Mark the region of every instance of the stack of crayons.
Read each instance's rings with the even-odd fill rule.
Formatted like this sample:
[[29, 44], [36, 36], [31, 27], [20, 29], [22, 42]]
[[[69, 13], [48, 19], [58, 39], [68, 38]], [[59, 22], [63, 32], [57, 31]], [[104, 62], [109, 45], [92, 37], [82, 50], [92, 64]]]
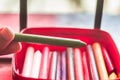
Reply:
[[59, 51], [55, 50], [54, 51], [49, 50], [49, 47], [44, 47], [44, 50], [42, 51], [33, 49], [35, 48], [30, 46], [29, 46], [26, 51], [26, 53], [25, 58], [21, 75], [25, 77], [33, 78], [38, 79], [44, 79], [61, 80], [105, 80], [114, 79], [112, 80], [119, 78], [120, 75], [117, 72], [114, 64], [113, 63], [114, 61], [112, 60], [110, 55], [107, 49], [99, 43], [96, 42], [90, 45], [85, 46], [84, 50], [80, 48], [67, 48], [63, 51]]

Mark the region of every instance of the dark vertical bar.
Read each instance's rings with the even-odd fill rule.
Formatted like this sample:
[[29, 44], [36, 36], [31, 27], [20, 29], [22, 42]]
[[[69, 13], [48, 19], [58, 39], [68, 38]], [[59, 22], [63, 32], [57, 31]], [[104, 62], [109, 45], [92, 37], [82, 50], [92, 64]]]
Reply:
[[101, 25], [102, 14], [103, 10], [103, 5], [104, 1], [102, 0], [97, 0], [97, 4], [95, 17], [95, 21], [94, 28], [100, 29]]
[[27, 27], [27, 0], [20, 0], [20, 30], [22, 30], [22, 29]]

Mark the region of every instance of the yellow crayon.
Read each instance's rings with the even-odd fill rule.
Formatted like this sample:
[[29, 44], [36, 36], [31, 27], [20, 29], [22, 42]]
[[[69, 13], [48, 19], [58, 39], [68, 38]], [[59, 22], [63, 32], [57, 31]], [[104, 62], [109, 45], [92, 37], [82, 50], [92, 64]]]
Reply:
[[109, 80], [113, 80], [117, 79], [117, 76], [115, 72], [112, 72], [109, 76]]

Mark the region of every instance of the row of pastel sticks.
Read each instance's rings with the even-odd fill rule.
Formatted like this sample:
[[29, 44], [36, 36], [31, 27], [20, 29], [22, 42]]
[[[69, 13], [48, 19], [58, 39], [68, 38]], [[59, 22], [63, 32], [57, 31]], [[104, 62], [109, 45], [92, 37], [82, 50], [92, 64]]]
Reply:
[[28, 47], [27, 49], [25, 58], [23, 66], [22, 75], [23, 76], [33, 78], [49, 79], [64, 80], [102, 80], [117, 79], [118, 77], [115, 70], [113, 63], [110, 57], [110, 56], [105, 48], [98, 43], [94, 43], [91, 45], [87, 45], [84, 50], [82, 50], [79, 48], [68, 48], [64, 51], [60, 52], [61, 51], [50, 51], [48, 47], [45, 47], [42, 53], [41, 54], [40, 50], [35, 51], [33, 47]]

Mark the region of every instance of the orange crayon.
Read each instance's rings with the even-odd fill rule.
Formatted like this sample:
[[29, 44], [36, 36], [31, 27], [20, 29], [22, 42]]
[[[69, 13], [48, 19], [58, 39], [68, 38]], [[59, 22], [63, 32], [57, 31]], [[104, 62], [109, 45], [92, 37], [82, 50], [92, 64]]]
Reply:
[[75, 75], [75, 79], [78, 80], [84, 80], [83, 70], [82, 61], [82, 55], [80, 50], [78, 49], [80, 48], [75, 48], [74, 51], [74, 55], [73, 53], [74, 57], [73, 55], [74, 59], [74, 65]]
[[93, 43], [92, 47], [93, 47], [94, 54], [96, 63], [99, 76], [100, 80], [108, 80], [108, 78], [109, 80], [107, 71], [106, 67], [102, 53], [101, 47], [99, 43]]

